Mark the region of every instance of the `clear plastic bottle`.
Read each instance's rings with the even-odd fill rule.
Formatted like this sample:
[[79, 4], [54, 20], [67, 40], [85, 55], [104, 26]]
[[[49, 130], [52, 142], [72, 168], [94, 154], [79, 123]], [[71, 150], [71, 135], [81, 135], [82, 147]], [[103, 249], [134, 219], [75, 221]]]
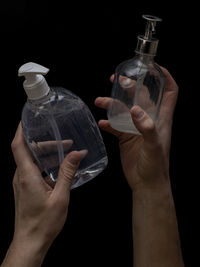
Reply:
[[156, 22], [161, 21], [160, 18], [148, 15], [143, 15], [143, 18], [147, 20], [147, 24], [145, 34], [144, 36], [138, 36], [138, 43], [135, 51], [136, 53], [135, 57], [122, 63], [116, 68], [114, 81], [111, 96], [112, 100], [108, 112], [108, 118], [110, 123], [113, 128], [119, 131], [137, 134], [140, 134], [134, 125], [131, 117], [130, 110], [134, 105], [138, 105], [146, 111], [156, 123], [159, 113], [164, 90], [165, 82], [164, 74], [158, 65], [154, 61], [158, 44], [158, 39], [152, 37], [152, 35], [155, 31]]
[[51, 179], [55, 182], [57, 178], [60, 164], [68, 153], [74, 150], [80, 150], [84, 149], [88, 150], [88, 154], [81, 162], [72, 184], [71, 189], [79, 186], [97, 176], [106, 166], [108, 161], [105, 147], [98, 127], [90, 111], [83, 101], [77, 96], [68, 90], [56, 87], [50, 88], [43, 77], [49, 70], [42, 66], [31, 62], [23, 65], [19, 70], [19, 76], [25, 76], [24, 88], [28, 97], [27, 101], [24, 106], [22, 113], [22, 126], [24, 135], [28, 146], [41, 167]]

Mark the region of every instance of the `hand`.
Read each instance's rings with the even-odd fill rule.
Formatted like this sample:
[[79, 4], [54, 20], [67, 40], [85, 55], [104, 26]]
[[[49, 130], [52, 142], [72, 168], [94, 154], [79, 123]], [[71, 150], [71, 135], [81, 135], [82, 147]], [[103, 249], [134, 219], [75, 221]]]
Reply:
[[1, 266], [39, 266], [46, 252], [53, 241], [62, 229], [67, 217], [70, 194], [70, 189], [72, 181], [81, 160], [87, 153], [87, 150], [77, 151], [73, 151], [66, 156], [60, 167], [57, 181], [55, 187], [53, 188], [45, 182], [41, 175], [41, 172], [39, 168], [35, 163], [26, 145], [22, 131], [21, 123], [20, 122], [15, 137], [12, 143], [12, 149], [17, 167], [14, 177], [13, 183], [15, 200], [15, 228], [13, 240], [4, 262]]
[[[133, 122], [142, 135], [142, 136], [120, 132], [112, 128], [107, 120], [100, 120], [99, 123], [100, 128], [115, 135], [119, 139], [120, 153], [123, 170], [127, 180], [132, 190], [136, 190], [140, 188], [149, 188], [157, 186], [168, 180], [170, 143], [171, 137], [171, 131], [173, 118], [173, 114], [177, 99], [178, 93], [178, 86], [168, 71], [165, 68], [161, 68], [166, 78], [166, 87], [164, 93], [162, 104], [157, 124], [156, 127], [153, 121], [139, 106], [135, 106], [130, 110]], [[108, 109], [112, 98], [104, 97], [98, 97], [95, 101], [95, 105], [101, 108]], [[110, 76], [113, 83], [114, 76]]]
[[[124, 133], [114, 130], [106, 120], [99, 121], [99, 127], [117, 136], [119, 140], [121, 160], [125, 176], [133, 192], [133, 200], [132, 204], [133, 212], [132, 226], [134, 255], [134, 267], [139, 266], [170, 267], [168, 266], [184, 267], [182, 256], [174, 203], [170, 185], [169, 174], [169, 157], [171, 133], [173, 114], [177, 99], [178, 93], [178, 88], [175, 82], [167, 70], [163, 68], [162, 69], [166, 78], [166, 86], [158, 121], [156, 126], [151, 118], [138, 106], [133, 106], [130, 112], [134, 123], [136, 127], [142, 135], [137, 135]], [[96, 98], [95, 104], [99, 107], [107, 109], [113, 99], [104, 97], [106, 98]]]

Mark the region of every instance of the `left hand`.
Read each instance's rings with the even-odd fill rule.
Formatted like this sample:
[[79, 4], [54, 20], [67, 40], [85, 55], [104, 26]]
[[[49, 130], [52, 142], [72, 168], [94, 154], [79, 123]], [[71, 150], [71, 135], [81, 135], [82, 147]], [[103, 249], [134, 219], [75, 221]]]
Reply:
[[41, 172], [37, 165], [34, 162], [31, 154], [25, 142], [20, 123], [12, 144], [12, 149], [17, 167], [14, 177], [13, 183], [15, 199], [15, 224], [14, 241], [17, 242], [22, 240], [34, 243], [39, 243], [48, 247], [59, 233], [63, 227], [67, 217], [70, 194], [70, 189], [72, 181], [81, 160], [87, 153], [87, 150], [78, 151], [74, 151], [68, 154], [61, 165], [60, 168], [57, 182], [54, 188], [48, 185], [41, 176]]

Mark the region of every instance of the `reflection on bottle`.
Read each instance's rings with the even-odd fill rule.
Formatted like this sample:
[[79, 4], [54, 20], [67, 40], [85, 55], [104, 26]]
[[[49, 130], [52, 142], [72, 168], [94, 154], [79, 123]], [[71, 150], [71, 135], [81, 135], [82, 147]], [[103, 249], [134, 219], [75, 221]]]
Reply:
[[56, 182], [60, 165], [67, 154], [75, 150], [87, 150], [88, 154], [81, 162], [73, 180], [71, 188], [74, 188], [83, 184], [92, 179], [105, 169], [108, 160], [104, 143], [98, 127], [90, 111], [83, 101], [77, 96], [68, 90], [58, 87], [49, 87], [43, 75], [47, 74], [48, 69], [35, 63], [30, 62], [23, 65], [19, 70], [19, 76], [25, 76], [24, 87], [28, 97], [26, 104], [24, 106], [22, 114], [22, 126], [24, 135], [27, 143], [32, 153], [39, 165], [46, 173], [52, 181]]
[[130, 110], [134, 105], [139, 105], [156, 122], [159, 114], [165, 83], [165, 79], [161, 69], [154, 61], [158, 44], [158, 39], [152, 37], [153, 33], [155, 33], [155, 27], [157, 22], [162, 20], [154, 16], [144, 15], [143, 16], [147, 21], [146, 30], [143, 36], [138, 36], [138, 43], [135, 51], [136, 53], [135, 57], [122, 63], [116, 68], [111, 97], [114, 100], [110, 106], [108, 112], [108, 118], [110, 123], [113, 128], [119, 131], [132, 133], [136, 134], [140, 134], [134, 125], [131, 117]]

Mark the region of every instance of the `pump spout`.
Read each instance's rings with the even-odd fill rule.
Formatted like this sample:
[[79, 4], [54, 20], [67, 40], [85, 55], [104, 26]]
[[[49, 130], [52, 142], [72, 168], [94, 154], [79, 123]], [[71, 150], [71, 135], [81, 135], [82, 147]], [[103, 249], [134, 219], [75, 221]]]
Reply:
[[33, 62], [28, 62], [30, 63], [26, 63], [19, 68], [18, 72], [18, 76], [25, 76], [25, 74], [39, 74], [46, 75], [49, 71], [49, 69], [43, 66]]
[[139, 35], [138, 38], [137, 46], [135, 51], [140, 54], [146, 54], [150, 55], [155, 56], [157, 49], [158, 42], [159, 40], [155, 38], [153, 38], [153, 34], [155, 33], [155, 29], [157, 22], [159, 22], [163, 20], [155, 16], [148, 15], [144, 15], [142, 16], [147, 22], [144, 35]]
[[23, 84], [25, 91], [29, 99], [34, 100], [39, 99], [48, 94], [48, 93], [50, 89], [43, 75], [45, 75], [48, 73], [49, 69], [38, 64], [31, 62], [30, 62], [21, 66], [18, 71], [18, 76], [25, 76], [25, 80]]
[[144, 38], [148, 40], [151, 40], [152, 38], [152, 36], [155, 32], [155, 23], [153, 22], [148, 22], [146, 26], [146, 28]]
[[147, 15], [143, 15], [142, 17], [147, 20], [147, 22], [145, 32], [144, 38], [148, 39], [146, 40], [151, 40], [152, 38], [152, 34], [155, 34], [156, 30], [155, 32], [156, 23], [161, 21], [163, 20], [155, 16]]

